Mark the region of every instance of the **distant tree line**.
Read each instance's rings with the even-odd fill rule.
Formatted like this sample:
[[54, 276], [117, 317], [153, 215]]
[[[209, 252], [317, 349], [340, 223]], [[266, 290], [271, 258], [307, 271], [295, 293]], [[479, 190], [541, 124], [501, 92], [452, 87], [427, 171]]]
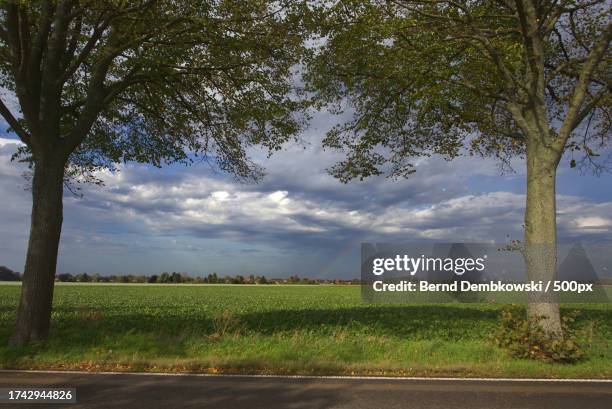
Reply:
[[[98, 273], [89, 274], [85, 273], [74, 274], [66, 273], [56, 274], [55, 281], [62, 282], [118, 283], [145, 283], [178, 284], [182, 283], [193, 284], [307, 284], [311, 285], [324, 284], [360, 284], [360, 279], [354, 279], [350, 280], [336, 279], [301, 278], [297, 275], [293, 275], [287, 278], [267, 278], [263, 275], [250, 275], [246, 276], [240, 275], [231, 276], [231, 275], [220, 276], [216, 273], [199, 276], [192, 276], [186, 273], [170, 272], [164, 272], [160, 274], [146, 275], [135, 275], [131, 274], [123, 275], [102, 275]], [[0, 281], [21, 281], [21, 275], [4, 266], [0, 266]]]
[[230, 275], [220, 276], [216, 273], [199, 276], [192, 276], [185, 273], [171, 272], [164, 272], [160, 274], [146, 275], [101, 275], [97, 273], [91, 274], [83, 273], [77, 274], [63, 273], [56, 275], [56, 281], [62, 282], [125, 283], [150, 283], [173, 284], [187, 283], [188, 284], [307, 284], [311, 285], [322, 284], [360, 284], [360, 280], [356, 279], [351, 280], [331, 279], [321, 279], [301, 278], [297, 275], [293, 275], [288, 278], [267, 278], [263, 275], [251, 275], [247, 276], [239, 275], [232, 276]]
[[0, 266], [0, 281], [21, 281], [21, 277], [19, 273], [15, 272], [8, 268], [4, 266]]

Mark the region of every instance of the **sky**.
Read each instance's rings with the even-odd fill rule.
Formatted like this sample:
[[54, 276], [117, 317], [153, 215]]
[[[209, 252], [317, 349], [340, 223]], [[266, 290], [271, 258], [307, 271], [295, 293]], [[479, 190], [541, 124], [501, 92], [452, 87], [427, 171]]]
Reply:
[[[266, 177], [257, 184], [243, 184], [202, 164], [190, 166], [174, 165], [160, 169], [145, 165], [123, 164], [118, 172], [100, 174], [106, 186], [86, 186], [79, 198], [66, 191], [64, 198], [64, 219], [57, 271], [70, 273], [133, 274], [156, 274], [164, 271], [197, 274], [264, 274], [268, 277], [284, 277], [295, 274], [302, 277], [333, 278], [354, 278], [359, 276], [361, 242], [502, 242], [521, 238], [525, 197], [524, 162], [517, 159], [513, 165], [515, 173], [502, 173], [496, 160], [464, 156], [449, 162], [437, 157], [417, 159], [417, 172], [406, 179], [398, 180], [379, 177], [343, 184], [326, 173], [326, 169], [342, 158], [341, 153], [322, 149], [320, 142], [324, 134], [338, 120], [328, 113], [317, 113], [301, 137], [302, 143], [289, 145], [269, 159], [256, 148], [250, 152], [256, 162], [266, 168]], [[582, 174], [563, 159], [558, 176], [558, 227], [561, 240], [611, 241], [612, 237], [612, 175]], [[16, 271], [23, 271], [29, 228], [31, 194], [23, 177], [25, 166], [9, 161], [18, 144], [13, 136], [5, 133], [0, 136], [0, 263]]]

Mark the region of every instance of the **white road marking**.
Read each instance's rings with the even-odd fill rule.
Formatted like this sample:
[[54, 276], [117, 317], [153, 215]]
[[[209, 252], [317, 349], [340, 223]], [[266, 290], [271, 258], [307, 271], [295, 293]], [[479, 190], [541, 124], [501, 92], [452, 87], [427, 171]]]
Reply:
[[305, 375], [284, 375], [262, 374], [220, 374], [198, 373], [171, 373], [149, 372], [97, 372], [68, 370], [64, 371], [58, 370], [0, 370], [0, 373], [19, 373], [62, 374], [95, 375], [119, 375], [142, 376], [203, 377], [234, 378], [261, 378], [284, 379], [305, 379], [370, 380], [403, 381], [446, 381], [469, 382], [546, 382], [569, 383], [573, 382], [578, 383], [612, 383], [612, 379], [606, 379], [546, 378], [463, 378], [441, 377], [395, 377], [391, 376], [387, 377], [383, 376], [327, 376]]

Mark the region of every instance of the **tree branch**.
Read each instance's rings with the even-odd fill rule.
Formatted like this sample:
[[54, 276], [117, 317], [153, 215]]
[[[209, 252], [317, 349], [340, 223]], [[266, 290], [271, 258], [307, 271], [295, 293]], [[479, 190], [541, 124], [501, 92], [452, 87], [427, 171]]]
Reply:
[[[595, 43], [581, 71], [569, 103], [568, 112], [559, 132], [558, 144], [562, 147], [564, 146], [571, 133], [588, 114], [588, 112], [581, 111], [581, 107], [585, 99], [591, 75], [605, 55], [609, 46], [612, 36], [612, 22], [610, 22]], [[585, 108], [590, 108], [590, 105]]]
[[69, 80], [72, 75], [78, 70], [81, 65], [87, 58], [102, 36], [104, 32], [108, 27], [110, 19], [105, 19], [101, 21], [101, 25], [96, 25], [93, 33], [77, 57], [67, 66], [61, 79], [62, 84]]
[[11, 127], [14, 130], [21, 140], [29, 146], [31, 146], [31, 137], [26, 131], [19, 123], [15, 117], [12, 114], [8, 108], [0, 98], [0, 113]]
[[574, 121], [572, 128], [570, 132], [577, 128], [580, 124], [591, 112], [598, 104], [603, 98], [605, 96], [608, 94], [609, 90], [604, 88], [604, 89], [598, 92], [591, 100], [577, 115]]

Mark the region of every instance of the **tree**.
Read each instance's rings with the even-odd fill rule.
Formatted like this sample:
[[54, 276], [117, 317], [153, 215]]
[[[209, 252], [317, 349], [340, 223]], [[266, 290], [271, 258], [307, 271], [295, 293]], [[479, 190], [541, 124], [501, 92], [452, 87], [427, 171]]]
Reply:
[[90, 278], [88, 274], [86, 273], [80, 273], [82, 274], [77, 274], [75, 277], [75, 281], [78, 282], [89, 282], [90, 280]]
[[[471, 154], [497, 157], [507, 164], [510, 157], [521, 156], [526, 159], [527, 179], [524, 249], [528, 277], [537, 280], [554, 278], [556, 261], [556, 209], [555, 184], [557, 167], [565, 152], [584, 151], [582, 163], [599, 166], [593, 157], [610, 141], [611, 88], [609, 44], [612, 36], [611, 13], [607, 0], [498, 0], [494, 1], [440, 0], [355, 1], [347, 0], [326, 4], [321, 10], [320, 41], [313, 48], [306, 79], [316, 104], [341, 112], [347, 100], [353, 113], [352, 118], [327, 133], [325, 146], [346, 150], [346, 158], [329, 170], [343, 181], [375, 175], [407, 176], [415, 171], [410, 158], [434, 154], [452, 158], [466, 151]], [[528, 310], [532, 320], [550, 334], [560, 331], [559, 309], [555, 301], [531, 299]], [[570, 166], [577, 164], [572, 155]]]
[[74, 282], [75, 280], [73, 276], [69, 273], [62, 273], [57, 275], [57, 277], [60, 282]]
[[298, 104], [292, 94], [291, 69], [300, 57], [301, 42], [300, 27], [294, 17], [299, 4], [295, 2], [254, 0], [186, 1], [156, 0], [6, 0], [0, 6], [0, 78], [3, 87], [15, 96], [20, 112], [11, 111], [11, 101], [0, 101], [0, 113], [25, 145], [17, 154], [18, 159], [28, 161], [33, 169], [32, 189], [33, 201], [31, 227], [21, 295], [12, 343], [21, 344], [46, 338], [49, 330], [53, 285], [62, 221], [62, 200], [64, 183], [68, 180], [92, 180], [93, 171], [104, 168], [115, 169], [117, 164], [134, 161], [160, 166], [166, 163], [202, 160], [242, 179], [257, 178], [262, 171], [247, 158], [246, 147], [260, 145], [273, 151], [298, 131], [302, 123]]
[[19, 273], [14, 272], [10, 269], [4, 266], [0, 266], [0, 281], [19, 281], [20, 277]]

